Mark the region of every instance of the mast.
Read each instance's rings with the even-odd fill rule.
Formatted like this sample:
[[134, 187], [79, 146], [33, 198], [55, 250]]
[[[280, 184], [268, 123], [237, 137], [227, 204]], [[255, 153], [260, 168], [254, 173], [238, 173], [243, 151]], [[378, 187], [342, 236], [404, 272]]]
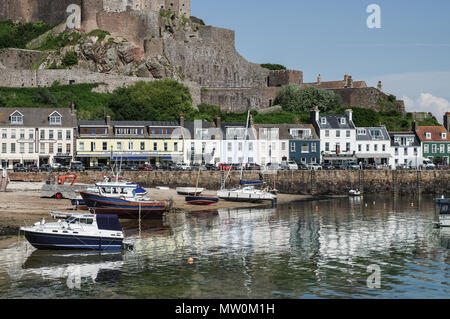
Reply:
[[[248, 130], [249, 124], [250, 110], [248, 110], [248, 114], [247, 118], [246, 127], [244, 138], [244, 159], [245, 161], [245, 153], [247, 148], [245, 146], [246, 146], [245, 143], [247, 139]], [[243, 170], [244, 166], [242, 162], [241, 164], [242, 164], [241, 168], [240, 177], [240, 181], [242, 181], [243, 174]]]

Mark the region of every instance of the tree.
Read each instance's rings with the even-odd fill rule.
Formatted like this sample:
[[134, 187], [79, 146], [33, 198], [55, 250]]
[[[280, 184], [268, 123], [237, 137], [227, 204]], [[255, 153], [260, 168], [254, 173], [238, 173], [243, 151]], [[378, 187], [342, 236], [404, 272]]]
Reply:
[[288, 69], [284, 66], [279, 64], [273, 64], [268, 63], [264, 64], [261, 64], [260, 66], [267, 69], [272, 70], [284, 70]]
[[165, 79], [167, 80], [148, 82], [140, 81], [129, 87], [116, 89], [113, 93], [110, 100], [109, 107], [113, 112], [116, 120], [125, 120], [172, 121], [178, 118], [180, 113], [191, 114], [195, 111], [192, 106], [192, 99], [188, 88], [174, 80]]
[[331, 91], [316, 88], [309, 86], [304, 89], [300, 88], [297, 84], [289, 84], [282, 87], [278, 93], [274, 103], [282, 106], [284, 111], [296, 113], [308, 112], [312, 106], [318, 106], [322, 112], [327, 112], [339, 107], [342, 102], [342, 98], [337, 94]]
[[62, 60], [62, 65], [66, 67], [69, 67], [78, 64], [78, 58], [76, 52], [72, 51], [70, 51], [66, 53]]

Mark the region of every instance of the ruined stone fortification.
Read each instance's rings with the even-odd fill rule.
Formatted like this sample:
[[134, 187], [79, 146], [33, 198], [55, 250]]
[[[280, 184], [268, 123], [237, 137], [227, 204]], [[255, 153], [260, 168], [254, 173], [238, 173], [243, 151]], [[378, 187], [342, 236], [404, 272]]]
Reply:
[[[235, 31], [203, 25], [199, 19], [191, 17], [190, 0], [2, 0], [0, 4], [0, 20], [9, 19], [26, 22], [44, 21], [53, 24], [64, 22], [70, 14], [66, 12], [68, 4], [78, 4], [81, 8], [81, 29], [77, 31], [86, 34], [93, 30], [99, 29], [108, 31], [110, 35], [101, 44], [91, 38], [85, 38], [78, 44], [50, 54], [44, 58], [36, 52], [30, 53], [15, 51], [0, 56], [0, 68], [6, 68], [0, 78], [0, 86], [37, 86], [58, 81], [63, 84], [71, 79], [76, 82], [104, 82], [107, 73], [110, 77], [123, 78], [123, 84], [134, 82], [129, 77], [137, 77], [136, 80], [170, 78], [190, 84], [195, 103], [206, 103], [220, 105], [224, 111], [242, 112], [248, 109], [263, 109], [271, 106], [281, 86], [291, 83], [295, 83], [304, 87], [303, 72], [292, 70], [271, 71], [246, 60], [235, 49]], [[323, 82], [316, 85], [328, 89], [337, 89], [347, 105], [378, 109], [377, 96], [385, 94], [378, 90], [361, 90], [366, 87], [364, 81], [354, 82], [355, 86], [349, 84], [350, 77], [346, 76], [345, 81]], [[77, 52], [79, 60], [78, 66], [65, 72], [46, 72], [50, 65], [60, 65], [63, 54], [69, 50]], [[24, 62], [16, 61], [10, 56], [20, 54], [27, 57]], [[30, 70], [31, 68], [40, 70], [27, 79], [29, 72], [17, 72], [17, 70]], [[78, 77], [77, 69], [90, 73], [84, 80]], [[39, 57], [43, 62], [36, 67]], [[110, 83], [108, 90], [117, 86]], [[199, 87], [203, 88], [201, 95]]]

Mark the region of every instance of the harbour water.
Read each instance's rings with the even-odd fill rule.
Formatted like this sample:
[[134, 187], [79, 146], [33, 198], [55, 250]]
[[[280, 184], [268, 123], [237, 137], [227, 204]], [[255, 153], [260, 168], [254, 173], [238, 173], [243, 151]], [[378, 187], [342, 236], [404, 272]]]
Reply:
[[[313, 202], [293, 203], [272, 208], [233, 209], [190, 214], [182, 214], [159, 223], [147, 222], [139, 226], [133, 222], [124, 224], [128, 241], [134, 245], [134, 249], [120, 253], [109, 254], [93, 252], [52, 252], [36, 251], [21, 237], [6, 249], [0, 250], [0, 298], [401, 298], [448, 298], [450, 294], [450, 230], [435, 229], [433, 223], [439, 219], [432, 197], [413, 198], [386, 196], [366, 196], [361, 198], [346, 198]], [[368, 278], [374, 274], [373, 269], [378, 269], [378, 286], [368, 285]], [[186, 262], [193, 257], [193, 263]]]

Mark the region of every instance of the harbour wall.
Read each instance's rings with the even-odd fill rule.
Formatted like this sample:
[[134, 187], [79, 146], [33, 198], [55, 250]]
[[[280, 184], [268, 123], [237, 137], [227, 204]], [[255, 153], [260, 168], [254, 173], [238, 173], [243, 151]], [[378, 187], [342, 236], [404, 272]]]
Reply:
[[[386, 171], [351, 171], [337, 170], [335, 171], [280, 171], [276, 174], [264, 174], [263, 177], [266, 182], [283, 193], [292, 194], [335, 195], [346, 195], [350, 189], [358, 188], [367, 194], [384, 193], [408, 194], [415, 195], [420, 193], [425, 194], [450, 195], [450, 170], [410, 171]], [[198, 172], [167, 171], [139, 172], [123, 172], [123, 177], [127, 180], [133, 181], [145, 187], [168, 186], [172, 188], [186, 186], [195, 186]], [[219, 190], [227, 172], [213, 171], [201, 172], [199, 180], [199, 187], [214, 190]], [[10, 181], [17, 181], [42, 182], [48, 180], [50, 173], [10, 173]], [[104, 172], [87, 172], [79, 173], [78, 183], [92, 184], [103, 179]], [[226, 188], [238, 186], [239, 181], [239, 171], [230, 172], [225, 184]], [[244, 173], [244, 180], [260, 180], [259, 172], [248, 171]]]

